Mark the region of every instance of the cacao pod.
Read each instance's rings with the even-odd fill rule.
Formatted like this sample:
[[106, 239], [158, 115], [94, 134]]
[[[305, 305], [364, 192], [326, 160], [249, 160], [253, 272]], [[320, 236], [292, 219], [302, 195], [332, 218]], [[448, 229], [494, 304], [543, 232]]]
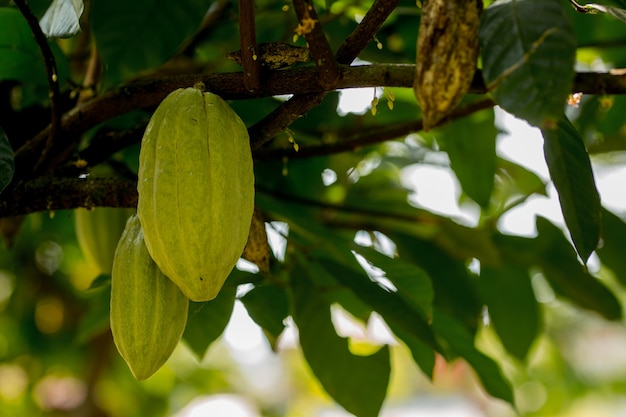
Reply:
[[98, 268], [101, 274], [111, 274], [114, 254], [119, 240], [125, 226], [128, 217], [134, 213], [135, 209], [103, 207], [97, 207], [90, 210], [82, 208], [75, 210], [75, 229], [79, 246], [84, 255], [87, 260]]
[[246, 244], [254, 207], [254, 178], [252, 157], [247, 129], [242, 121], [226, 102], [216, 95], [194, 87], [177, 90], [169, 94], [157, 108], [146, 129], [141, 144], [138, 178], [138, 213], [149, 252], [164, 274], [177, 284], [191, 301], [206, 301], [215, 298], [241, 255]]
[[114, 342], [119, 352], [128, 365], [136, 379], [143, 380], [155, 373], [168, 359], [181, 338], [186, 324], [188, 311], [188, 300], [176, 285], [163, 274], [150, 256], [145, 245], [140, 220], [134, 215], [129, 218], [122, 236], [116, 249], [111, 279], [110, 324]]
[[413, 87], [418, 102], [422, 110], [424, 130], [428, 131], [454, 110], [468, 91], [476, 69], [479, 47], [478, 34], [482, 9], [482, 0], [424, 0], [417, 41], [416, 73]]

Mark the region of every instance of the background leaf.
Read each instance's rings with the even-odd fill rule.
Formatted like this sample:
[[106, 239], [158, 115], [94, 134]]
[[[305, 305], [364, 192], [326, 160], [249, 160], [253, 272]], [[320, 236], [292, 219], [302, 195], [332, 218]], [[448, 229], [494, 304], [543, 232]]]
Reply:
[[91, 24], [98, 48], [105, 65], [106, 86], [110, 86], [146, 70], [155, 68], [170, 58], [185, 39], [197, 30], [202, 19], [212, 2], [211, 0], [197, 0], [181, 2], [162, 2], [155, 0], [139, 0], [131, 2], [119, 0], [93, 2], [90, 13]]
[[576, 49], [576, 42], [572, 26], [561, 1], [557, 0], [499, 0], [492, 3], [484, 12], [481, 19], [480, 39], [484, 78], [497, 104], [512, 114], [526, 120], [532, 125], [540, 127], [547, 123], [554, 123], [560, 118], [573, 81]]
[[511, 263], [498, 268], [488, 267], [481, 267], [480, 278], [480, 289], [487, 306], [490, 320], [505, 348], [517, 358], [524, 361], [533, 342], [537, 337], [541, 329], [541, 316], [531, 283], [530, 276], [526, 268]]
[[356, 356], [349, 352], [347, 340], [338, 337], [331, 322], [330, 305], [323, 302], [323, 297], [316, 295], [316, 291], [308, 277], [308, 271], [303, 268], [297, 268], [292, 274], [293, 317], [298, 327], [300, 343], [305, 359], [324, 388], [343, 408], [359, 417], [377, 417], [385, 397], [389, 381], [390, 367], [389, 348], [385, 346], [371, 356]]
[[450, 160], [450, 165], [461, 185], [464, 192], [485, 209], [489, 204], [494, 185], [494, 178], [496, 170], [496, 137], [498, 132], [494, 125], [494, 119], [493, 108], [475, 114], [470, 117], [461, 119], [451, 124], [446, 124], [438, 129], [437, 140], [441, 145], [442, 149], [448, 153]]
[[603, 209], [601, 218], [602, 222], [602, 237], [601, 235], [602, 244], [597, 248], [597, 253], [602, 263], [612, 270], [616, 277], [622, 285], [626, 286], [626, 256], [624, 256], [624, 248], [626, 248], [626, 224], [620, 217], [606, 209]]
[[276, 347], [277, 339], [285, 328], [284, 321], [289, 316], [289, 303], [287, 293], [285, 289], [273, 284], [269, 284], [255, 287], [244, 295], [241, 300], [250, 316], [264, 331], [272, 346]]
[[540, 257], [540, 266], [547, 280], [557, 293], [568, 298], [582, 307], [595, 311], [610, 320], [618, 320], [622, 318], [622, 309], [621, 304], [617, 298], [602, 282], [585, 271], [577, 259], [573, 249], [562, 233], [561, 230], [544, 218], [538, 216], [537, 221], [538, 235], [536, 239], [536, 245], [541, 249], [537, 252]]
[[512, 388], [509, 383], [503, 376], [496, 363], [490, 358], [480, 351], [474, 346], [474, 341], [471, 332], [458, 321], [452, 317], [440, 311], [436, 311], [433, 325], [436, 331], [447, 343], [450, 349], [453, 353], [462, 357], [472, 366], [488, 393], [493, 396], [513, 404], [514, 400]]
[[581, 137], [567, 118], [561, 118], [556, 129], [542, 129], [544, 140], [544, 152], [551, 178], [559, 195], [559, 199], [564, 218], [577, 251], [585, 263], [597, 246], [600, 234], [600, 226], [601, 209], [600, 198], [596, 187], [590, 160]]
[[235, 288], [224, 286], [216, 298], [207, 302], [189, 302], [189, 310], [187, 323], [182, 337], [200, 361], [203, 358], [208, 348], [223, 332], [231, 317], [235, 299]]

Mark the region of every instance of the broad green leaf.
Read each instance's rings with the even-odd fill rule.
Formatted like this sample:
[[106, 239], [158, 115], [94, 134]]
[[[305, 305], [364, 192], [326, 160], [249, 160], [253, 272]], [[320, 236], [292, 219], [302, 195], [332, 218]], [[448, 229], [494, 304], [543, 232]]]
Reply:
[[40, 21], [40, 25], [43, 32], [47, 37], [59, 37], [61, 38], [70, 37], [78, 33], [81, 30], [79, 21], [84, 9], [84, 5], [82, 0], [53, 0], [51, 4]]
[[433, 348], [425, 344], [421, 340], [394, 323], [387, 323], [393, 333], [400, 339], [401, 339], [410, 351], [414, 361], [428, 378], [432, 380], [435, 364], [436, 357]]
[[173, 55], [185, 39], [198, 30], [201, 21], [213, 1], [209, 0], [190, 0], [182, 2], [176, 1], [163, 2], [155, 0], [137, 0], [130, 2], [122, 0], [94, 1], [90, 12], [92, 30], [105, 66], [105, 88], [134, 76], [143, 71], [158, 67]]
[[249, 315], [264, 331], [269, 340], [271, 345], [275, 347], [278, 338], [284, 329], [284, 320], [289, 314], [289, 305], [287, 293], [284, 288], [274, 284], [257, 286], [244, 295], [240, 300], [244, 305]]
[[582, 139], [572, 124], [565, 118], [561, 118], [556, 129], [542, 129], [544, 140], [544, 153], [551, 177], [557, 190], [563, 215], [577, 252], [585, 263], [598, 244], [600, 233], [601, 204], [588, 154], [586, 150]]
[[209, 347], [223, 332], [231, 317], [235, 299], [235, 289], [231, 287], [224, 287], [215, 299], [207, 302], [189, 302], [189, 310], [187, 323], [183, 334], [183, 338], [187, 344], [200, 361], [203, 358]]
[[497, 104], [510, 113], [528, 121], [532, 125], [540, 127], [556, 123], [561, 117], [566, 99], [571, 90], [573, 80], [576, 49], [576, 42], [571, 23], [567, 15], [563, 2], [559, 0], [499, 0], [492, 3], [484, 12], [481, 19], [480, 38], [483, 67], [483, 77]]
[[539, 249], [540, 266], [547, 280], [556, 292], [582, 307], [588, 309], [593, 310], [610, 320], [618, 320], [622, 318], [622, 307], [615, 295], [599, 280], [588, 273], [579, 262], [573, 249], [559, 228], [544, 218], [538, 217], [536, 222], [538, 235], [535, 240]]
[[436, 310], [433, 325], [436, 331], [447, 343], [452, 352], [466, 360], [472, 367], [475, 371], [486, 391], [492, 396], [506, 401], [513, 404], [514, 400], [513, 393], [509, 382], [505, 379], [496, 363], [490, 358], [476, 348], [474, 344], [474, 339], [470, 331], [457, 320], [450, 316], [440, 311]]
[[0, 126], [0, 194], [12, 180], [15, 168], [14, 163], [13, 151], [4, 130]]
[[504, 181], [509, 180], [514, 188], [513, 193], [524, 195], [539, 194], [547, 197], [546, 185], [538, 175], [524, 167], [516, 163], [499, 157], [497, 162], [498, 172], [498, 176]]
[[[36, 102], [49, 99], [46, 69], [43, 58], [28, 25], [19, 11], [15, 8], [0, 8], [0, 57], [0, 80], [16, 80], [23, 84], [21, 107], [27, 107]], [[59, 48], [54, 42], [49, 42], [50, 46], [55, 58], [60, 85], [64, 85], [68, 77], [69, 71], [67, 60]]]
[[622, 285], [626, 285], [626, 257], [624, 253], [624, 248], [626, 248], [626, 224], [620, 217], [609, 211], [603, 208], [601, 217], [602, 221], [602, 228], [601, 245], [597, 248], [597, 253], [602, 263], [612, 270], [616, 277]]
[[[350, 267], [329, 259], [318, 259], [317, 261], [336, 281], [350, 289], [354, 294], [378, 313], [388, 322], [401, 327], [434, 349], [438, 347], [428, 321], [430, 317], [425, 317], [424, 313], [397, 293], [384, 288], [376, 282], [372, 281], [362, 269], [358, 270], [354, 267]], [[353, 264], [360, 268], [355, 260]]]
[[541, 318], [540, 313], [531, 283], [529, 274], [526, 268], [513, 264], [506, 264], [499, 268], [481, 267], [480, 280], [481, 293], [486, 303], [491, 322], [504, 346], [508, 351], [520, 360], [524, 361], [533, 342], [539, 334], [541, 325]]
[[493, 108], [475, 114], [470, 117], [461, 119], [445, 125], [439, 129], [439, 133], [436, 137], [442, 148], [449, 155], [451, 167], [459, 181], [464, 192], [483, 208], [489, 207], [490, 199], [494, 185], [494, 178], [496, 171], [496, 137], [498, 132], [494, 125]]
[[430, 278], [426, 272], [421, 268], [414, 264], [406, 262], [400, 259], [393, 259], [371, 248], [364, 247], [354, 244], [352, 246], [353, 250], [362, 256], [374, 266], [384, 271], [386, 279], [387, 277], [397, 289], [399, 295], [417, 309], [423, 312], [426, 317], [432, 317], [432, 307], [434, 296], [433, 286]]
[[427, 272], [431, 279], [435, 293], [434, 306], [452, 315], [463, 323], [469, 328], [476, 329], [482, 307], [478, 296], [477, 281], [470, 276], [464, 262], [458, 259], [451, 258], [446, 252], [428, 242], [400, 233], [394, 233], [389, 236], [396, 244], [400, 259], [417, 264]]
[[390, 369], [389, 349], [386, 345], [373, 355], [367, 356], [356, 356], [349, 351], [347, 339], [338, 337], [331, 321], [330, 306], [308, 278], [306, 266], [295, 269], [292, 273], [293, 318], [299, 330], [299, 339], [303, 354], [312, 371], [323, 387], [334, 400], [352, 414], [361, 417], [377, 417], [384, 401], [389, 383]]

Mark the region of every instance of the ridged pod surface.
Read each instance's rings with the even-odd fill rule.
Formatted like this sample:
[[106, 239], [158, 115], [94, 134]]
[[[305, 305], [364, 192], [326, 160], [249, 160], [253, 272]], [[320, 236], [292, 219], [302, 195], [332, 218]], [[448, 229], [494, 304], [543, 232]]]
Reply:
[[428, 131], [454, 110], [468, 91], [476, 69], [479, 47], [478, 33], [480, 24], [480, 16], [483, 7], [482, 0], [424, 0], [417, 41], [416, 73], [413, 87], [417, 99], [422, 109], [424, 130]]
[[115, 254], [111, 279], [111, 301], [110, 324], [114, 342], [119, 352], [128, 365], [136, 379], [143, 380], [154, 374], [168, 359], [180, 340], [186, 324], [188, 311], [188, 300], [176, 285], [162, 273], [147, 251], [139, 219], [135, 214], [129, 218]]
[[107, 274], [111, 274], [114, 255], [118, 242], [123, 231], [128, 217], [134, 213], [134, 209], [104, 207], [97, 207], [90, 210], [82, 208], [75, 210], [75, 229], [79, 246], [84, 255], [87, 260], [99, 269], [101, 273]]
[[177, 284], [191, 301], [206, 301], [215, 298], [242, 253], [247, 241], [254, 207], [254, 172], [249, 138], [245, 124], [220, 96], [195, 88], [177, 89], [168, 95], [154, 113], [143, 136], [140, 157], [138, 188], [138, 213], [143, 229], [148, 250], [162, 271]]

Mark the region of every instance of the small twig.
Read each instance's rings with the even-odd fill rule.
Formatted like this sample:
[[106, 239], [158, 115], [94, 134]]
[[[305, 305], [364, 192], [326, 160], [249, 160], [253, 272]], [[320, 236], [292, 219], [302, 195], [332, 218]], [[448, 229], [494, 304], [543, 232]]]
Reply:
[[254, 0], [239, 0], [239, 26], [241, 54], [241, 64], [243, 68], [243, 78], [245, 87], [250, 91], [255, 91], [259, 89], [261, 85], [261, 67], [258, 47], [256, 38], [255, 19]]
[[[268, 142], [292, 123], [322, 101], [326, 93], [321, 92], [304, 96], [296, 95], [249, 129], [253, 149], [259, 148]], [[335, 55], [336, 61], [340, 64], [350, 64], [373, 38], [377, 31], [397, 5], [400, 0], [376, 0], [353, 33], [343, 43]]]
[[299, 21], [299, 25], [296, 29], [296, 34], [304, 36], [307, 42], [309, 48], [310, 54], [314, 61], [319, 74], [319, 83], [323, 88], [327, 90], [331, 89], [335, 86], [340, 74], [338, 66], [317, 14], [310, 0], [294, 0], [293, 4]]
[[[423, 126], [422, 120], [415, 120], [402, 123], [396, 123], [367, 130], [365, 133], [360, 133], [349, 136], [342, 140], [337, 142], [300, 146], [297, 152], [292, 148], [262, 148], [255, 152], [255, 158], [264, 159], [280, 159], [287, 157], [290, 159], [295, 159], [335, 154], [360, 148], [364, 146], [371, 145], [402, 137], [415, 132], [422, 130]], [[458, 109], [437, 124], [438, 126], [474, 113], [494, 106], [496, 104], [490, 99], [481, 99]]]
[[37, 18], [32, 12], [25, 0], [15, 0], [14, 2], [27, 22], [43, 57], [45, 65], [49, 86], [51, 122], [47, 142], [45, 147], [42, 151], [35, 167], [45, 162], [59, 130], [61, 117], [60, 94], [56, 64], [54, 56], [51, 50], [46, 37], [42, 31]]
[[367, 45], [371, 42], [382, 25], [387, 19], [390, 14], [399, 4], [399, 0], [376, 0], [372, 5], [370, 9], [356, 28], [344, 41], [337, 51], [335, 56], [338, 63], [343, 64], [350, 64]]

